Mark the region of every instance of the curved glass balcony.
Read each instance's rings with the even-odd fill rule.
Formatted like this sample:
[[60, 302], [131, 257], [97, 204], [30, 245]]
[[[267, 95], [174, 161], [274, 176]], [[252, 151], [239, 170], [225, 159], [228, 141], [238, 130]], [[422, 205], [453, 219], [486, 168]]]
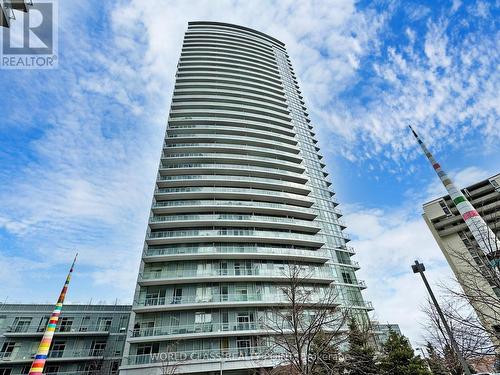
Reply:
[[[175, 199], [204, 198], [209, 198], [213, 196], [220, 196], [227, 199], [232, 198], [249, 199], [253, 197], [265, 201], [271, 200], [281, 202], [294, 204], [299, 206], [310, 207], [313, 205], [314, 201], [306, 196], [290, 193], [271, 190], [238, 188], [216, 187], [182, 187], [177, 188], [160, 188], [155, 190], [155, 195], [158, 200], [169, 198]], [[277, 199], [271, 199], [270, 197], [273, 197]]]
[[175, 163], [175, 165], [186, 163], [201, 163], [205, 162], [226, 163], [230, 165], [238, 164], [244, 166], [252, 165], [253, 166], [275, 169], [280, 171], [285, 170], [294, 173], [302, 174], [305, 170], [305, 168], [299, 164], [289, 162], [273, 158], [260, 157], [251, 155], [223, 154], [212, 153], [210, 154], [187, 156], [176, 156], [170, 157], [170, 156], [162, 158], [162, 168], [168, 168], [169, 163]]
[[[192, 125], [194, 126], [200, 126], [196, 128], [184, 128], [171, 122], [167, 130], [167, 139], [172, 138], [201, 137], [222, 136], [231, 139], [267, 140], [269, 142], [279, 142], [280, 145], [284, 145], [288, 147], [297, 147], [297, 141], [293, 138], [287, 136], [276, 132], [265, 131], [249, 127], [244, 129], [233, 126], [233, 120], [225, 122], [229, 125], [223, 124], [218, 126], [214, 125]], [[189, 122], [204, 123], [208, 117], [213, 122], [224, 122], [225, 118], [217, 116], [211, 118], [206, 116], [200, 117], [191, 117], [191, 115], [182, 117], [172, 117], [171, 119], [189, 120], [186, 125], [191, 125]], [[261, 127], [268, 127], [268, 122], [260, 123]]]
[[168, 182], [176, 181], [187, 184], [184, 186], [197, 186], [187, 183], [192, 180], [195, 181], [197, 180], [202, 181], [206, 180], [217, 181], [223, 181], [228, 185], [238, 181], [258, 184], [269, 185], [280, 188], [285, 191], [289, 188], [295, 192], [301, 193], [304, 195], [308, 195], [311, 191], [308, 186], [284, 180], [259, 177], [247, 176], [225, 175], [215, 175], [212, 174], [208, 175], [188, 175], [166, 176], [160, 176], [157, 178], [157, 182], [170, 181]]
[[[210, 149], [208, 150], [217, 149], [231, 150], [250, 151], [254, 151], [262, 153], [267, 153], [275, 155], [275, 159], [280, 157], [283, 159], [291, 161], [295, 161], [298, 163], [302, 163], [302, 158], [294, 153], [290, 153], [280, 150], [276, 150], [272, 148], [266, 147], [251, 146], [243, 145], [239, 145], [228, 143], [227, 144], [221, 143], [179, 143], [175, 144], [169, 144], [164, 147], [165, 152], [177, 152], [177, 148], [196, 149]], [[170, 148], [175, 150], [169, 150]]]
[[185, 85], [176, 86], [174, 93], [173, 98], [183, 98], [184, 96], [197, 95], [201, 95], [205, 94], [208, 97], [212, 95], [222, 98], [231, 98], [236, 97], [238, 98], [255, 100], [263, 103], [276, 106], [289, 112], [288, 107], [282, 98], [271, 97], [267, 94], [261, 93], [256, 90], [251, 90], [251, 91], [235, 88], [237, 87], [226, 88], [222, 88], [215, 86], [205, 87], [191, 86], [184, 84]]
[[[168, 270], [154, 271], [145, 270], [144, 272], [140, 274], [140, 279], [144, 281], [151, 280], [165, 280], [172, 279], [181, 283], [183, 278], [218, 277], [233, 277], [258, 276], [275, 278], [288, 280], [287, 270], [283, 267], [282, 269], [278, 268], [265, 268], [253, 267], [255, 268], [223, 269], [189, 269], [172, 271]], [[304, 273], [309, 281], [314, 282], [311, 280], [323, 280], [326, 282], [330, 283], [334, 281], [333, 272], [329, 267], [320, 267], [310, 268], [305, 267]]]
[[[264, 346], [260, 347], [253, 347], [249, 347], [217, 349], [195, 350], [171, 352], [167, 353], [169, 359], [181, 361], [198, 360], [205, 360], [220, 361], [221, 357], [227, 360], [231, 358], [237, 359], [241, 359], [254, 357], [257, 358], [274, 353], [278, 350], [276, 349]], [[166, 360], [160, 354], [162, 353], [151, 353], [153, 354], [131, 355], [123, 358], [126, 365], [138, 365], [156, 363], [161, 363]]]
[[265, 172], [271, 174], [278, 174], [292, 177], [305, 182], [308, 181], [308, 176], [278, 168], [270, 168], [251, 165], [231, 164], [203, 163], [178, 163], [180, 164], [160, 165], [160, 172], [165, 172], [171, 169], [183, 169], [187, 168], [195, 170], [198, 169], [217, 169], [240, 170], [247, 170], [255, 172]]
[[214, 253], [219, 254], [253, 254], [257, 253], [268, 254], [275, 254], [280, 256], [291, 255], [297, 255], [307, 257], [317, 257], [329, 259], [329, 255], [319, 250], [311, 250], [299, 249], [291, 247], [284, 247], [262, 246], [253, 245], [253, 246], [240, 245], [198, 246], [192, 246], [185, 245], [181, 246], [175, 246], [163, 248], [147, 248], [143, 254], [148, 257], [186, 254], [190, 255], [199, 254], [210, 254]]
[[188, 212], [194, 209], [199, 212], [204, 212], [216, 210], [222, 211], [233, 212], [237, 209], [240, 213], [246, 210], [259, 213], [275, 213], [282, 214], [294, 217], [309, 219], [314, 219], [317, 215], [313, 209], [309, 208], [291, 205], [268, 202], [248, 201], [226, 200], [217, 200], [182, 200], [160, 201], [153, 204], [152, 209], [159, 213], [163, 213]]
[[146, 240], [147, 244], [177, 243], [185, 241], [192, 242], [203, 242], [210, 241], [212, 237], [214, 241], [224, 241], [224, 237], [232, 237], [233, 240], [240, 238], [246, 241], [255, 241], [271, 243], [292, 243], [301, 244], [307, 246], [312, 246], [321, 247], [324, 243], [324, 238], [320, 235], [313, 235], [290, 232], [283, 232], [268, 230], [257, 230], [244, 228], [232, 229], [206, 229], [178, 230], [151, 232], [147, 235]]
[[170, 145], [180, 143], [184, 144], [189, 143], [205, 143], [212, 142], [212, 144], [226, 144], [243, 145], [241, 146], [250, 145], [260, 147], [269, 148], [294, 154], [299, 154], [300, 150], [295, 146], [274, 140], [270, 140], [263, 138], [259, 138], [247, 136], [244, 137], [240, 136], [232, 136], [216, 134], [212, 134], [208, 135], [180, 135], [177, 137], [169, 137], [165, 139], [166, 145], [163, 147], [176, 147]]
[[197, 334], [199, 335], [205, 333], [230, 332], [234, 331], [241, 332], [241, 334], [246, 334], [243, 331], [266, 330], [265, 325], [255, 322], [241, 323], [231, 322], [229, 323], [196, 323], [184, 325], [172, 326], [163, 326], [134, 329], [130, 335], [134, 338], [164, 336], [193, 334]]
[[284, 160], [277, 155], [271, 156], [258, 156], [251, 154], [246, 154], [241, 149], [239, 153], [207, 152], [190, 152], [176, 153], [171, 155], [167, 155], [163, 154], [162, 157], [163, 160], [181, 159], [188, 158], [216, 158], [239, 159], [246, 160], [251, 159], [274, 163], [279, 163], [282, 165], [290, 166], [297, 171], [303, 172], [305, 169], [301, 164], [301, 162], [293, 162], [286, 160]]
[[[289, 303], [289, 299], [282, 294], [252, 293], [243, 294], [213, 294], [201, 296], [165, 297], [147, 298], [142, 298], [134, 303], [134, 308], [138, 311], [154, 311], [192, 309], [206, 308], [210, 307], [217, 308], [221, 306], [236, 306], [255, 305], [259, 306]], [[322, 301], [320, 294], [308, 302], [312, 304]], [[339, 305], [334, 302], [332, 306]]]
[[236, 222], [240, 221], [245, 222], [250, 226], [254, 223], [273, 224], [283, 224], [283, 226], [292, 226], [304, 228], [305, 230], [316, 233], [321, 229], [311, 221], [285, 217], [267, 216], [244, 214], [194, 214], [192, 215], [180, 215], [158, 216], [154, 216], [149, 220], [150, 224], [162, 223], [183, 222], [189, 223], [195, 221], [212, 222], [213, 225], [222, 226], [227, 226], [227, 222]]

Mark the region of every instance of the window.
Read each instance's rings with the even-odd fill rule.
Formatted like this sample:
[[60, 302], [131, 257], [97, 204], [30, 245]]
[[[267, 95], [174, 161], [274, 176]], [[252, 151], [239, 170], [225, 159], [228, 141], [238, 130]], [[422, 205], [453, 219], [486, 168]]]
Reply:
[[100, 331], [109, 331], [111, 327], [112, 322], [112, 318], [108, 317], [99, 317], [97, 326], [98, 324], [97, 330]]
[[66, 345], [65, 341], [57, 341], [57, 340], [53, 342], [51, 350], [49, 356], [52, 358], [61, 358], [63, 355], [65, 349], [65, 345]]
[[452, 216], [452, 214], [449, 208], [444, 200], [440, 200], [439, 203], [441, 207], [442, 208], [444, 213], [448, 216]]
[[11, 369], [7, 368], [0, 368], [0, 375], [11, 375]]
[[210, 302], [212, 299], [212, 291], [211, 287], [198, 287], [196, 290], [196, 301], [199, 302]]
[[73, 317], [65, 317], [61, 319], [59, 327], [59, 331], [62, 332], [70, 332], [73, 324]]
[[29, 365], [27, 366], [23, 366], [21, 370], [21, 374], [29, 374], [29, 371], [31, 366]]
[[[140, 355], [146, 356], [152, 353], [158, 353], [159, 351], [159, 343], [154, 343], [148, 344], [150, 343], [146, 344], [139, 344], [137, 347], [137, 356], [142, 356]], [[147, 360], [150, 358], [144, 358]]]
[[350, 274], [346, 272], [342, 272], [342, 278], [344, 283], [350, 284], [354, 283], [352, 281], [352, 278]]
[[100, 340], [98, 341], [93, 341], [90, 350], [89, 355], [92, 356], [102, 356], [106, 347], [106, 341], [102, 341]]
[[13, 331], [21, 333], [22, 332], [27, 332], [33, 318], [29, 317], [16, 317], [14, 321], [13, 327]]
[[195, 324], [200, 324], [211, 323], [212, 321], [211, 313], [200, 312], [196, 312], [195, 315]]
[[237, 318], [237, 329], [240, 330], [246, 330], [250, 329], [250, 323], [252, 323], [254, 319], [253, 314], [254, 313], [250, 313], [244, 312], [246, 313], [238, 313]]
[[112, 361], [111, 363], [110, 370], [110, 374], [112, 375], [116, 375], [118, 374], [119, 364], [120, 364], [119, 361]]
[[91, 318], [89, 317], [91, 316], [85, 316], [82, 318], [82, 322], [81, 325], [79, 329], [80, 332], [87, 332], [89, 328]]
[[57, 374], [59, 370], [59, 366], [55, 365], [48, 365], [50, 366], [46, 366], [45, 369], [44, 374], [48, 375]]
[[37, 332], [44, 332], [48, 324], [48, 322], [50, 318], [50, 316], [44, 316], [42, 317], [41, 317], [38, 325]]
[[7, 358], [11, 357], [15, 347], [15, 342], [10, 342], [8, 341], [4, 343], [0, 352], [0, 358]]
[[0, 315], [0, 330], [3, 330], [1, 329], [5, 326], [6, 318], [8, 318], [4, 315]]
[[182, 299], [182, 288], [176, 288], [174, 289], [173, 298], [173, 302], [171, 303], [176, 304], [181, 303]]

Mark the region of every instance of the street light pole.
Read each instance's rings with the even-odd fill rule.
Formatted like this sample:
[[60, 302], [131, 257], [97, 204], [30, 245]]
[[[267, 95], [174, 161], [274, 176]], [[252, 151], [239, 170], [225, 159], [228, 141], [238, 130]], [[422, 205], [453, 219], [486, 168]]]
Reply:
[[449, 326], [430, 286], [424, 274], [425, 268], [424, 264], [420, 263], [416, 260], [414, 265], [411, 266], [414, 273], [420, 273], [420, 275], [430, 296], [432, 301], [449, 337], [452, 346], [463, 368], [466, 375], [471, 375], [470, 369], [458, 347], [451, 330]]

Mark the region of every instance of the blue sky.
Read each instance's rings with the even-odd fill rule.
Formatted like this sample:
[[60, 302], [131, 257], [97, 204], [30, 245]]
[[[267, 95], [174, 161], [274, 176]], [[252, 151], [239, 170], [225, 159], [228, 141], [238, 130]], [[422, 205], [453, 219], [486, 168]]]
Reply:
[[374, 302], [376, 319], [399, 323], [416, 344], [420, 339], [418, 322], [423, 318], [418, 309], [426, 297], [418, 280], [408, 267], [416, 257], [426, 263], [432, 282], [449, 282], [450, 271], [420, 216], [422, 203], [445, 193], [405, 127], [412, 122], [440, 162], [461, 187], [500, 171], [499, 140], [499, 2], [490, 1], [267, 1], [157, 1], [152, 7], [139, 0], [105, 2], [72, 0], [59, 3], [59, 68], [47, 71], [0, 71], [2, 98], [0, 102], [0, 300], [12, 302], [54, 302], [76, 248], [81, 253], [68, 297], [69, 302], [131, 302], [155, 179], [181, 41], [189, 20], [213, 20], [240, 24], [269, 33], [287, 44], [324, 154], [340, 206], [346, 217], [362, 269], [358, 275], [367, 280], [366, 298]]

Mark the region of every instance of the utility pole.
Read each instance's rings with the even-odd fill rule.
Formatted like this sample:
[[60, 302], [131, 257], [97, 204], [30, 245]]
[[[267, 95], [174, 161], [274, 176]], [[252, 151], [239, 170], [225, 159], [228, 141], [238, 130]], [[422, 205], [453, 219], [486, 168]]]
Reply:
[[452, 346], [464, 370], [465, 375], [471, 375], [470, 369], [463, 356], [455, 340], [452, 332], [432, 290], [424, 274], [425, 269], [425, 265], [415, 260], [415, 264], [411, 266], [414, 274], [419, 273], [430, 296], [432, 301], [449, 337]]

